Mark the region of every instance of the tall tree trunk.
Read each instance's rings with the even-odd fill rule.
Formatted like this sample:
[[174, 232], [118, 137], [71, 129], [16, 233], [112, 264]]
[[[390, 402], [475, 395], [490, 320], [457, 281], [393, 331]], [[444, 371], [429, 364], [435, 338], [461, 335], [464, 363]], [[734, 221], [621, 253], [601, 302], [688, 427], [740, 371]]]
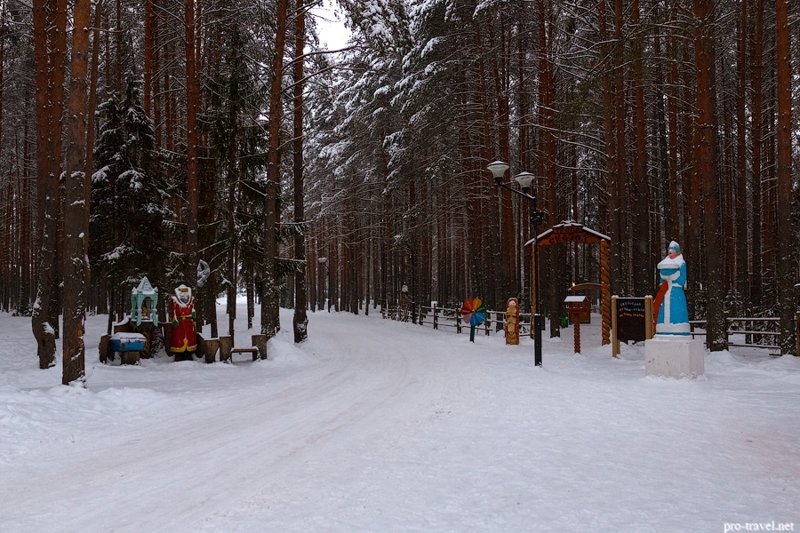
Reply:
[[762, 134], [763, 106], [763, 41], [764, 9], [763, 0], [754, 0], [753, 42], [752, 51], [749, 63], [751, 70], [751, 87], [752, 101], [751, 105], [752, 179], [752, 222], [751, 283], [750, 302], [760, 306], [762, 297], [762, 207], [761, 203], [762, 193], [762, 154], [763, 138]]
[[[614, 86], [613, 78], [611, 74], [602, 76], [604, 141], [606, 164], [605, 168], [606, 184], [605, 189], [608, 193], [607, 219], [605, 223], [612, 238], [612, 274], [611, 278], [612, 290], [615, 294], [620, 291], [619, 264], [619, 247], [616, 242], [620, 237], [619, 219], [620, 199], [617, 192], [616, 157], [616, 148], [614, 130], [615, 125], [614, 114]], [[608, 33], [607, 12], [606, 0], [599, 0], [598, 11], [598, 22], [602, 60], [601, 67], [608, 69], [614, 67], [612, 50]]]
[[653, 268], [649, 246], [649, 218], [650, 204], [647, 151], [647, 126], [645, 105], [643, 63], [643, 29], [640, 23], [639, 0], [633, 0], [631, 11], [631, 23], [634, 34], [633, 55], [633, 89], [634, 95], [633, 118], [635, 146], [633, 154], [632, 183], [634, 201], [632, 205], [633, 215], [632, 234], [632, 245], [633, 290], [636, 295], [643, 296], [651, 290]]
[[122, 11], [121, 0], [116, 0], [115, 5], [115, 29], [114, 33], [115, 43], [115, 54], [114, 77], [114, 90], [121, 100], [123, 96], [123, 44], [122, 46], [123, 32], [121, 23], [122, 15]]
[[[501, 26], [500, 37], [494, 37], [494, 31], [489, 31], [492, 38], [499, 46], [499, 50], [494, 54], [493, 75], [497, 105], [497, 137], [499, 145], [499, 160], [510, 161], [510, 142], [509, 138], [510, 116], [510, 74], [508, 66], [508, 57], [510, 53], [510, 32]], [[513, 217], [512, 194], [507, 188], [495, 187], [495, 194], [499, 195], [499, 206], [501, 211], [500, 226], [500, 263], [499, 267], [500, 279], [499, 293], [491, 305], [500, 306], [509, 297], [516, 293], [515, 240], [517, 233]]]
[[83, 381], [85, 374], [85, 348], [84, 341], [86, 306], [86, 295], [89, 267], [87, 257], [89, 200], [87, 193], [85, 167], [86, 143], [86, 110], [89, 27], [91, 8], [91, 0], [76, 0], [73, 13], [73, 32], [70, 91], [68, 111], [66, 185], [64, 291], [64, 322], [62, 383], [66, 385], [75, 381]]
[[[669, 185], [668, 189], [670, 222], [668, 226], [668, 241], [675, 239], [682, 240], [681, 211], [679, 201], [680, 182], [679, 161], [679, 127], [678, 108], [679, 96], [678, 85], [679, 77], [678, 64], [679, 60], [678, 39], [675, 34], [676, 29], [672, 29], [668, 38], [668, 48], [669, 66], [667, 90], [668, 137]], [[673, 0], [670, 10], [670, 20], [674, 20], [677, 0]]]
[[626, 127], [624, 41], [623, 33], [624, 17], [624, 9], [623, 0], [615, 0], [614, 9], [614, 68], [611, 74], [614, 115], [613, 129], [614, 135], [614, 142], [613, 159], [614, 163], [610, 195], [616, 196], [616, 210], [611, 214], [612, 218], [611, 235], [611, 260], [612, 278], [618, 282], [617, 290], [628, 291], [625, 251], [627, 241], [626, 220], [623, 216], [622, 199], [626, 197], [626, 185], [627, 177], [625, 156], [626, 152]]
[[31, 281], [34, 275], [33, 268], [37, 258], [34, 254], [33, 246], [31, 217], [30, 174], [29, 158], [30, 152], [29, 127], [30, 119], [30, 98], [26, 98], [25, 107], [26, 111], [24, 119], [21, 182], [21, 225], [22, 229], [20, 238], [22, 254], [22, 264], [20, 290], [20, 309], [26, 313], [30, 310], [31, 290]]
[[279, 300], [277, 264], [277, 229], [279, 221], [277, 202], [280, 184], [280, 127], [282, 119], [281, 99], [284, 55], [288, 13], [288, 0], [277, 0], [277, 22], [274, 54], [272, 62], [269, 107], [269, 128], [267, 182], [265, 201], [265, 214], [264, 255], [262, 272], [264, 284], [262, 303], [261, 332], [269, 338], [275, 337], [279, 329]]
[[722, 306], [721, 263], [721, 247], [719, 225], [719, 208], [717, 174], [717, 149], [714, 82], [715, 84], [715, 56], [713, 33], [715, 29], [714, 0], [693, 0], [693, 12], [695, 19], [695, 52], [697, 72], [697, 106], [695, 151], [697, 155], [696, 160], [695, 180], [702, 183], [705, 239], [703, 248], [707, 267], [707, 298], [706, 302], [707, 320], [706, 328], [708, 349], [714, 351], [726, 349], [725, 323]]
[[199, 141], [200, 135], [197, 118], [200, 98], [196, 67], [195, 40], [195, 27], [194, 0], [185, 0], [185, 43], [186, 101], [187, 153], [186, 157], [188, 213], [187, 220], [187, 256], [188, 260], [185, 265], [184, 275], [188, 283], [193, 285], [196, 278], [196, 267], [198, 260], [198, 218], [199, 200], [198, 196], [199, 174]]
[[154, 34], [154, 26], [155, 16], [153, 6], [153, 0], [144, 0], [144, 43], [143, 88], [143, 108], [145, 113], [149, 118], [151, 115], [151, 108], [153, 79]]
[[[8, 175], [6, 186], [7, 190], [6, 198], [0, 200], [0, 204], [4, 203], [5, 211], [1, 220], [6, 221], [5, 225], [3, 249], [0, 253], [0, 297], [0, 309], [6, 311], [10, 309], [11, 284], [17, 280], [12, 279], [11, 272], [15, 270], [16, 263], [14, 252], [19, 240], [15, 239], [12, 245], [12, 237], [16, 232], [18, 224], [14, 221], [13, 212], [15, 208], [14, 180]], [[4, 120], [5, 98], [5, 61], [6, 27], [5, 23], [6, 13], [6, 2], [0, 6], [0, 161], [3, 161]]]
[[[87, 178], [85, 181], [87, 199], [91, 197], [91, 177], [94, 171], [93, 149], [95, 140], [95, 116], [97, 96], [97, 91], [99, 63], [100, 27], [102, 18], [103, 2], [96, 3], [93, 29], [92, 44], [91, 68], [88, 88], [89, 92], [86, 110], [85, 173]], [[86, 216], [89, 217], [90, 211], [87, 209]]]
[[791, 64], [791, 38], [789, 28], [789, 0], [776, 0], [776, 44], [778, 124], [777, 133], [777, 238], [780, 255], [777, 259], [777, 281], [778, 306], [780, 314], [781, 354], [794, 353], [796, 329], [795, 325], [794, 280], [796, 262], [794, 253], [796, 244], [792, 236], [791, 204], [792, 194], [792, 131]]
[[227, 217], [229, 245], [228, 256], [228, 279], [227, 296], [228, 334], [233, 340], [235, 336], [234, 328], [237, 308], [236, 304], [237, 288], [237, 245], [235, 237], [236, 211], [236, 192], [239, 179], [239, 169], [237, 157], [237, 141], [239, 133], [238, 123], [239, 103], [240, 98], [238, 80], [240, 66], [239, 41], [239, 28], [232, 28], [230, 54], [231, 76], [229, 92], [228, 134], [227, 159], [228, 210]]
[[735, 241], [736, 257], [736, 289], [740, 295], [749, 295], [748, 282], [748, 262], [749, 252], [748, 230], [747, 173], [746, 163], [747, 151], [746, 126], [746, 96], [747, 80], [746, 71], [748, 58], [747, 47], [749, 0], [740, 0], [740, 15], [737, 21], [737, 77], [736, 98], [737, 136], [735, 206], [736, 215], [734, 219], [736, 226]]
[[[552, 0], [539, 0], [540, 19], [538, 60], [540, 81], [539, 96], [540, 117], [539, 121], [542, 131], [539, 139], [542, 158], [542, 170], [541, 174], [544, 178], [544, 195], [540, 186], [535, 194], [539, 199], [538, 209], [545, 208], [547, 226], [554, 226], [559, 218], [556, 190], [556, 149], [553, 112], [555, 101], [555, 84], [552, 60], [552, 48], [553, 30], [552, 11], [553, 7]], [[547, 259], [549, 266], [538, 270], [552, 273], [556, 279], [555, 283], [543, 283], [539, 280], [540, 285], [549, 287], [550, 336], [555, 337], [560, 336], [560, 309], [563, 298], [559, 298], [559, 291], [563, 290], [558, 276], [562, 270], [565, 261], [563, 249], [555, 250], [551, 248]], [[543, 310], [537, 309], [537, 314], [543, 314]], [[541, 200], [545, 200], [543, 207]]]
[[[294, 77], [293, 96], [293, 177], [294, 199], [294, 221], [298, 224], [304, 224], [304, 172], [303, 149], [304, 141], [303, 123], [304, 105], [303, 101], [304, 79], [304, 62], [303, 58], [305, 41], [305, 9], [302, 0], [296, 0]], [[295, 285], [295, 297], [293, 323], [295, 343], [303, 342], [307, 337], [307, 329], [308, 319], [306, 309], [307, 305], [306, 282], [308, 269], [304, 267], [302, 272], [298, 272], [294, 277]], [[306, 266], [305, 236], [303, 231], [296, 234], [294, 241], [295, 259], [303, 262]]]
[[37, 342], [37, 350], [40, 368], [44, 369], [55, 365], [56, 336], [58, 317], [58, 310], [53, 301], [53, 291], [58, 279], [57, 247], [56, 243], [60, 209], [59, 179], [61, 144], [61, 115], [63, 110], [65, 37], [66, 25], [66, 0], [35, 0], [33, 4], [34, 50], [36, 68], [37, 140], [37, 194], [38, 200], [37, 215], [39, 262], [36, 297], [32, 317], [32, 329]]

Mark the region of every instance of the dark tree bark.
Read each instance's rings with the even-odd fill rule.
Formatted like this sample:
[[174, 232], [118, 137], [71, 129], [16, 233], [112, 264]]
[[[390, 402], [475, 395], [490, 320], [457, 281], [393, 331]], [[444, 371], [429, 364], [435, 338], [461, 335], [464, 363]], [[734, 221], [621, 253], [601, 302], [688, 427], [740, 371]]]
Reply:
[[[304, 112], [303, 91], [305, 86], [304, 79], [305, 9], [302, 0], [296, 0], [294, 77], [293, 94], [293, 177], [294, 199], [294, 222], [301, 225], [305, 222], [304, 203], [304, 161], [303, 151], [304, 139], [303, 118]], [[294, 276], [295, 286], [295, 294], [293, 323], [294, 343], [306, 341], [308, 320], [306, 308], [307, 304], [306, 284], [307, 274], [307, 267]], [[304, 232], [298, 232], [294, 238], [295, 259], [307, 265]]]
[[35, 0], [33, 4], [34, 47], [36, 75], [37, 160], [37, 215], [39, 262], [37, 281], [37, 293], [32, 316], [32, 329], [37, 342], [37, 350], [40, 368], [45, 369], [55, 365], [55, 341], [58, 328], [58, 310], [54, 302], [54, 289], [58, 283], [57, 239], [60, 208], [60, 192], [61, 116], [63, 111], [64, 85], [64, 65], [66, 50], [66, 0]]
[[693, 12], [695, 19], [695, 52], [697, 72], [697, 110], [695, 137], [696, 165], [695, 180], [702, 183], [703, 197], [703, 218], [705, 239], [703, 248], [705, 257], [707, 277], [706, 327], [708, 348], [712, 351], [727, 349], [722, 301], [723, 297], [722, 289], [721, 247], [717, 174], [717, 146], [715, 106], [716, 102], [714, 87], [715, 79], [715, 52], [713, 38], [715, 26], [714, 0], [693, 0]]
[[64, 308], [63, 363], [62, 384], [67, 385], [75, 381], [83, 381], [85, 374], [85, 347], [84, 342], [86, 307], [86, 296], [89, 268], [87, 256], [89, 199], [85, 169], [86, 145], [86, 113], [89, 27], [91, 8], [91, 0], [76, 0], [73, 10], [73, 32], [70, 89], [67, 126], [67, 161], [65, 172], [67, 178], [65, 220]]
[[633, 292], [638, 296], [643, 296], [651, 291], [653, 272], [649, 247], [649, 218], [650, 204], [647, 151], [647, 125], [645, 105], [643, 62], [643, 29], [640, 24], [640, 13], [639, 0], [633, 0], [631, 8], [631, 26], [634, 33], [633, 50], [633, 85], [634, 101], [632, 122], [634, 126], [634, 138], [635, 142], [632, 165], [632, 183], [633, 201], [631, 206], [633, 218], [632, 223], [632, 248]]
[[777, 67], [777, 98], [778, 116], [777, 139], [777, 236], [779, 255], [777, 259], [777, 282], [778, 306], [780, 316], [781, 354], [794, 353], [796, 332], [795, 321], [796, 308], [793, 296], [795, 268], [794, 253], [796, 244], [792, 234], [791, 200], [792, 196], [792, 125], [791, 70], [791, 38], [789, 28], [789, 0], [776, 0], [776, 49], [775, 56]]
[[227, 162], [228, 210], [227, 216], [228, 236], [229, 241], [227, 273], [228, 278], [227, 297], [228, 333], [234, 343], [235, 332], [234, 328], [236, 316], [236, 301], [238, 280], [237, 265], [238, 251], [235, 238], [236, 210], [236, 195], [239, 178], [239, 168], [237, 154], [237, 141], [239, 133], [238, 118], [240, 97], [238, 80], [240, 64], [239, 41], [238, 28], [233, 28], [232, 32], [230, 58], [231, 77], [229, 91]]
[[288, 0], [278, 0], [276, 9], [277, 19], [275, 44], [272, 63], [269, 105], [269, 126], [267, 184], [265, 202], [264, 257], [262, 265], [262, 273], [264, 282], [261, 306], [262, 311], [261, 324], [261, 331], [268, 339], [274, 337], [279, 329], [279, 296], [276, 258], [278, 250], [276, 232], [279, 220], [278, 211], [278, 198], [280, 183], [280, 149], [281, 145], [280, 132], [282, 117], [281, 99], [284, 56], [288, 13]]
[[737, 128], [735, 209], [736, 215], [734, 219], [736, 225], [735, 242], [736, 256], [736, 268], [735, 287], [740, 295], [746, 295], [750, 293], [748, 286], [748, 262], [749, 252], [747, 204], [747, 178], [746, 99], [747, 77], [746, 71], [748, 59], [747, 46], [749, 11], [749, 0], [741, 0], [739, 8], [740, 12], [737, 21], [737, 71], [736, 106]]
[[[86, 108], [85, 172], [87, 179], [85, 180], [86, 192], [86, 197], [90, 199], [91, 189], [91, 178], [94, 168], [93, 150], [96, 132], [94, 115], [96, 110], [97, 92], [99, 69], [100, 27], [102, 18], [103, 2], [96, 3], [93, 27], [92, 44], [91, 67], [88, 88], [89, 93]], [[86, 212], [87, 220], [90, 214], [88, 208]]]
[[188, 283], [193, 283], [196, 277], [196, 266], [198, 262], [198, 211], [199, 207], [198, 188], [200, 170], [199, 165], [199, 145], [200, 135], [197, 118], [200, 100], [195, 47], [195, 25], [194, 0], [185, 0], [185, 47], [186, 97], [186, 132], [187, 150], [186, 157], [188, 210], [187, 211], [187, 254], [188, 260], [185, 266], [184, 275]]
[[143, 108], [145, 113], [149, 118], [151, 115], [151, 110], [153, 79], [154, 35], [155, 15], [153, 7], [153, 0], [144, 0], [144, 43], [143, 88]]
[[763, 0], [754, 0], [753, 22], [754, 26], [752, 33], [753, 45], [749, 63], [751, 71], [751, 142], [752, 158], [751, 162], [752, 184], [752, 234], [751, 267], [750, 275], [751, 281], [750, 301], [760, 306], [762, 297], [762, 207], [761, 203], [762, 193], [762, 164], [763, 130], [762, 126], [763, 114], [763, 47], [764, 19], [763, 15], [764, 7]]
[[614, 22], [613, 71], [610, 75], [612, 79], [612, 88], [614, 115], [613, 129], [614, 135], [614, 143], [613, 156], [614, 165], [610, 185], [610, 194], [616, 197], [616, 209], [611, 214], [612, 218], [611, 231], [611, 260], [612, 278], [618, 282], [617, 289], [623, 292], [628, 290], [625, 253], [625, 248], [627, 241], [626, 223], [622, 213], [622, 200], [626, 195], [627, 170], [625, 157], [626, 151], [626, 114], [625, 97], [624, 38], [623, 31], [625, 10], [623, 0], [615, 0], [614, 9]]
[[122, 97], [123, 93], [123, 37], [124, 33], [122, 27], [122, 11], [121, 0], [115, 0], [115, 29], [114, 33], [115, 49], [115, 58], [113, 84], [114, 90], [118, 96]]

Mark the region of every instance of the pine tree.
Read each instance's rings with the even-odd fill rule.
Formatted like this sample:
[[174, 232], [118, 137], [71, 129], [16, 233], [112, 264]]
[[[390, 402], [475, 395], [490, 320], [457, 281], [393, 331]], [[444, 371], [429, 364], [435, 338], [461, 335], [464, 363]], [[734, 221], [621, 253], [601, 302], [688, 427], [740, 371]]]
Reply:
[[97, 169], [92, 176], [90, 231], [90, 258], [92, 269], [100, 273], [95, 279], [108, 278], [110, 294], [120, 283], [134, 285], [146, 274], [155, 286], [161, 282], [166, 249], [164, 221], [173, 217], [166, 205], [167, 194], [165, 184], [158, 174], [152, 121], [145, 115], [139, 93], [135, 83], [129, 81], [124, 102], [119, 102], [114, 94], [98, 108], [104, 118], [94, 150], [94, 158]]

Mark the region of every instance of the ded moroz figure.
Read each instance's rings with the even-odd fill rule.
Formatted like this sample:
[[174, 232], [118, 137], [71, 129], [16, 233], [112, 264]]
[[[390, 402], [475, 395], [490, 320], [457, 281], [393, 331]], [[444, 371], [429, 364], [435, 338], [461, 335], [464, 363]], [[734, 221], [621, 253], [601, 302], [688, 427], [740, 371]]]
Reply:
[[172, 323], [170, 346], [170, 351], [178, 360], [186, 358], [191, 359], [197, 347], [195, 300], [189, 287], [182, 283], [175, 290], [175, 294], [169, 303], [168, 315]]

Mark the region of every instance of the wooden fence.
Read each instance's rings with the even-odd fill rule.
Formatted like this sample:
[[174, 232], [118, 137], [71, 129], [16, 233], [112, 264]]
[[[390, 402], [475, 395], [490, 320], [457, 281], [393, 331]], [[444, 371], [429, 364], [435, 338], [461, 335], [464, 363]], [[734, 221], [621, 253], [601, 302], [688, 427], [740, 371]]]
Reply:
[[[727, 326], [725, 334], [727, 347], [742, 347], [766, 349], [771, 350], [771, 355], [780, 355], [780, 343], [779, 318], [775, 317], [762, 318], [750, 317], [732, 317], [726, 319]], [[382, 318], [411, 322], [418, 325], [431, 327], [435, 329], [454, 329], [456, 333], [469, 332], [469, 324], [463, 324], [459, 308], [421, 306], [405, 308], [389, 308], [382, 311]], [[505, 312], [497, 311], [487, 311], [487, 319], [477, 330], [483, 330], [487, 336], [495, 332], [504, 332]], [[520, 335], [531, 335], [530, 314], [522, 312], [519, 319]], [[696, 331], [704, 327], [705, 321], [690, 321], [692, 337], [705, 335], [705, 331]], [[797, 345], [795, 354], [800, 356], [800, 311], [796, 317], [796, 331]]]
[[[456, 333], [469, 332], [469, 324], [463, 322], [459, 308], [454, 308], [423, 306], [419, 306], [416, 310], [396, 308], [390, 308], [382, 312], [383, 319], [385, 318], [407, 322], [436, 329], [454, 329]], [[505, 312], [497, 311], [487, 311], [487, 320], [477, 328], [478, 332], [482, 331], [488, 336], [494, 333], [504, 334], [505, 318]], [[530, 313], [519, 313], [520, 335], [530, 335]]]
[[[733, 317], [726, 318], [725, 341], [727, 347], [739, 347], [769, 349], [771, 355], [780, 355], [781, 335], [779, 317], [767, 317], [763, 318], [753, 317]], [[695, 331], [705, 327], [705, 321], [698, 320], [690, 322], [692, 337], [706, 335], [705, 331]], [[797, 345], [795, 355], [800, 355], [800, 311], [796, 316], [796, 338]]]

